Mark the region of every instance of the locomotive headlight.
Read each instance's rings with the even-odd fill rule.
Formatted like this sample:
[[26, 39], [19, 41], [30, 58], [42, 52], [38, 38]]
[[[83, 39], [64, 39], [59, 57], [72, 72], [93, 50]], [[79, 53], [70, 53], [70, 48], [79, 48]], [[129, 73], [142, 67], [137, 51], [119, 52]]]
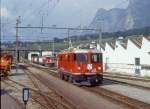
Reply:
[[87, 69], [90, 70], [92, 69], [92, 64], [87, 64]]
[[101, 67], [98, 67], [98, 70], [101, 70]]
[[82, 68], [79, 67], [76, 69], [80, 70]]

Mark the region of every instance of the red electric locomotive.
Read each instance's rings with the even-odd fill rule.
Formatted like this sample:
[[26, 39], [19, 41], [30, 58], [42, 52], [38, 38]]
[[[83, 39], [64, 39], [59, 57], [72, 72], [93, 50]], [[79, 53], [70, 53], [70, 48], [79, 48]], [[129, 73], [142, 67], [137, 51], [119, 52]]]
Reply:
[[97, 50], [88, 49], [79, 49], [73, 50], [72, 48], [72, 50], [61, 53], [58, 54], [58, 71], [60, 75], [61, 79], [67, 80], [76, 84], [93, 85], [99, 84], [102, 83], [103, 77], [103, 69], [102, 54], [101, 52]]

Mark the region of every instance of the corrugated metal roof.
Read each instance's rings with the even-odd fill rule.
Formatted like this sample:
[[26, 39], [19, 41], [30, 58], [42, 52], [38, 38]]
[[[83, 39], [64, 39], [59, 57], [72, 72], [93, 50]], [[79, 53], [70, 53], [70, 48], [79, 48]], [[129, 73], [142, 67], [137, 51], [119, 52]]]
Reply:
[[149, 42], [150, 40], [150, 36], [145, 36], [145, 37]]
[[116, 45], [116, 40], [111, 41], [107, 42], [110, 47], [114, 50]]
[[142, 44], [142, 42], [143, 38], [141, 37], [137, 38], [130, 38], [131, 42], [139, 48], [141, 48]]

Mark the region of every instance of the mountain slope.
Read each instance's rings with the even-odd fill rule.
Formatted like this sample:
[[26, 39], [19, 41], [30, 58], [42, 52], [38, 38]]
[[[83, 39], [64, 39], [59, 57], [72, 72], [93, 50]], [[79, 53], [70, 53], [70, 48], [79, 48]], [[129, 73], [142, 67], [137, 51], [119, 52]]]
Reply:
[[[125, 9], [114, 8], [110, 10], [99, 9], [96, 14], [93, 20], [90, 25], [90, 27], [95, 28], [100, 28], [100, 23], [101, 25], [102, 23], [102, 27], [103, 31], [108, 32], [122, 31], [136, 28], [140, 28], [150, 26], [150, 20], [149, 22], [150, 16], [150, 12], [148, 12], [150, 9], [150, 0], [129, 0], [129, 4], [127, 8]], [[103, 22], [101, 23], [100, 22], [103, 18]]]

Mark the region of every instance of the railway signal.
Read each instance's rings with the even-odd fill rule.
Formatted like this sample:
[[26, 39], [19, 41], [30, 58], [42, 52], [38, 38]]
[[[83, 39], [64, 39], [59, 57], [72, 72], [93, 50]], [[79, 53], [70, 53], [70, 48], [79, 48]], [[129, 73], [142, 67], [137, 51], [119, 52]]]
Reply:
[[25, 109], [26, 109], [26, 107], [29, 97], [29, 88], [23, 88], [23, 93], [22, 96], [23, 94], [22, 98], [25, 106]]

